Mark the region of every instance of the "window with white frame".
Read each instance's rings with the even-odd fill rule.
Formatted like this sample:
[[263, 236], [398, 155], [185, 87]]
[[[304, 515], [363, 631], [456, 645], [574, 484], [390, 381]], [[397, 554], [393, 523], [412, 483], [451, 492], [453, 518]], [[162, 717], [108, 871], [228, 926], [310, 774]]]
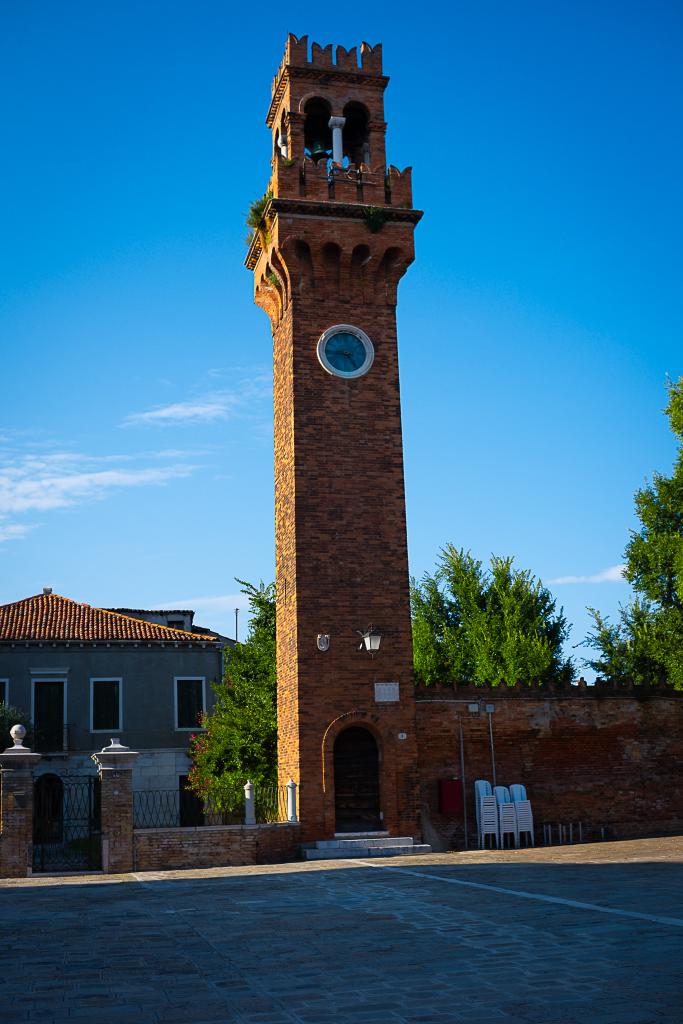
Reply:
[[91, 690], [90, 711], [90, 732], [117, 732], [122, 730], [122, 678], [91, 678], [90, 683]]
[[200, 726], [200, 717], [205, 710], [205, 677], [175, 677], [175, 713], [176, 729], [181, 730], [187, 729], [196, 731]]
[[9, 680], [5, 678], [0, 678], [0, 703], [8, 703], [9, 684]]

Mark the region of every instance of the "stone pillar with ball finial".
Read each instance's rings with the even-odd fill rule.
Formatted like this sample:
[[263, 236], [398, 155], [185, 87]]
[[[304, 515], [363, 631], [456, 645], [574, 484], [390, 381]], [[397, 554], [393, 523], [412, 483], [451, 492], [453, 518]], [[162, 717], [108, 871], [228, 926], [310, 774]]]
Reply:
[[117, 738], [112, 738], [109, 746], [92, 755], [92, 760], [97, 764], [101, 786], [102, 860], [104, 873], [127, 873], [134, 869], [134, 823], [133, 800], [133, 768], [139, 754], [122, 745]]
[[0, 837], [0, 877], [25, 877], [31, 874], [33, 854], [33, 771], [42, 756], [22, 744], [28, 730], [23, 725], [16, 723], [9, 732], [14, 745], [5, 749], [0, 755], [0, 774], [2, 827]]

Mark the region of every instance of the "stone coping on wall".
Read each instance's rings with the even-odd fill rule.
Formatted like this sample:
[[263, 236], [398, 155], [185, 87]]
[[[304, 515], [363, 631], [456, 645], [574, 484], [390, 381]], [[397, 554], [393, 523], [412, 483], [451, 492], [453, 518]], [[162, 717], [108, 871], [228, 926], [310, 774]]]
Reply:
[[526, 699], [537, 701], [541, 699], [569, 700], [573, 699], [590, 700], [610, 698], [634, 700], [644, 700], [659, 698], [683, 699], [683, 691], [676, 690], [669, 686], [639, 686], [631, 684], [619, 685], [603, 681], [590, 685], [581, 679], [577, 684], [562, 686], [553, 684], [543, 685], [534, 684], [528, 685], [518, 683], [511, 687], [504, 684], [497, 686], [481, 686], [449, 684], [417, 685], [415, 689], [416, 702], [425, 703], [438, 701], [465, 702]]

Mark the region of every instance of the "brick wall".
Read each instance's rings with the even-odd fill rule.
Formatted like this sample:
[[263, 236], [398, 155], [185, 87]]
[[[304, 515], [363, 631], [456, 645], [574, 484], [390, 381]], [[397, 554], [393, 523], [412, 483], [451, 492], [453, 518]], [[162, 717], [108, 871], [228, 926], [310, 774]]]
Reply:
[[246, 826], [212, 826], [197, 828], [138, 830], [134, 831], [134, 870], [159, 870], [276, 863], [298, 858], [301, 839], [299, 824], [280, 823], [268, 825]]
[[[15, 877], [24, 877], [31, 872], [32, 852], [33, 800], [33, 780], [30, 768], [20, 765], [10, 770], [3, 765], [0, 771], [0, 878]], [[20, 756], [15, 756], [15, 761], [21, 761]]]
[[[411, 643], [397, 355], [394, 308], [368, 303], [362, 310], [330, 299], [321, 307], [300, 300], [288, 313], [275, 334], [276, 557], [278, 600], [278, 705], [280, 782], [293, 778], [301, 785], [301, 817], [309, 838], [323, 838], [335, 831], [332, 774], [332, 751], [340, 716], [355, 715], [354, 724], [370, 726], [377, 737], [382, 761], [383, 804], [389, 829], [413, 834], [416, 821], [410, 775], [416, 762]], [[317, 360], [316, 343], [328, 325], [347, 322], [361, 326], [375, 341], [375, 365], [365, 378], [348, 381], [327, 375]], [[374, 660], [359, 650], [358, 631], [372, 624], [384, 632], [383, 648]], [[401, 703], [379, 708], [374, 702], [374, 681], [399, 681]], [[330, 650], [321, 653], [316, 646], [317, 633], [331, 634]], [[408, 739], [397, 744], [398, 733], [405, 733]], [[359, 225], [359, 238], [369, 234]]]
[[417, 723], [424, 839], [440, 849], [463, 846], [463, 819], [442, 816], [438, 810], [438, 779], [460, 777], [459, 714], [462, 718], [470, 845], [476, 844], [473, 784], [476, 778], [492, 779], [488, 715], [471, 716], [467, 703], [483, 700], [494, 704], [493, 729], [498, 784], [524, 783], [531, 799], [537, 828], [543, 822], [587, 822], [593, 838], [599, 838], [601, 826], [616, 838], [683, 831], [683, 693], [643, 691], [627, 693], [589, 687], [555, 693], [535, 690], [476, 689], [468, 690], [431, 687], [417, 690]]

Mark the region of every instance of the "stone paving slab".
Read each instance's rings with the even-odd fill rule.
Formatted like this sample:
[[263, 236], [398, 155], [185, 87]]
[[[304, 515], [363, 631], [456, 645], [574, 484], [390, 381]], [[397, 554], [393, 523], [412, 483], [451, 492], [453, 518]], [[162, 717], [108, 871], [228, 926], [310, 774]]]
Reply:
[[0, 998], [10, 1019], [45, 1024], [98, 1020], [160, 1024], [327, 1024], [431, 1024], [683, 1024], [683, 840], [677, 838], [531, 850], [431, 855], [382, 862], [345, 861], [102, 876], [38, 877], [0, 882], [3, 935]]

